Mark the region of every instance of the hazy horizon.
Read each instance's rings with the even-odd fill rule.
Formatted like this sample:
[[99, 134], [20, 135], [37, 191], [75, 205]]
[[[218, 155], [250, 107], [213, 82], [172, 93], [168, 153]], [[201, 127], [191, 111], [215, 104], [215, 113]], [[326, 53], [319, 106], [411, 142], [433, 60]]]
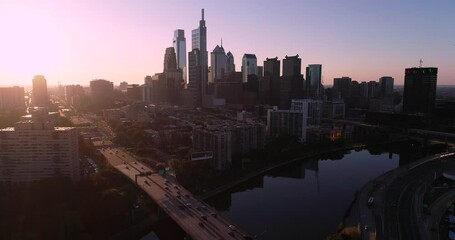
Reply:
[[455, 2], [446, 0], [437, 2], [417, 1], [406, 3], [387, 0], [371, 2], [355, 1], [344, 2], [336, 1], [231, 1], [227, 2], [197, 1], [92, 1], [13, 1], [8, 0], [0, 2], [0, 26], [4, 37], [0, 46], [0, 86], [31, 85], [33, 75], [45, 75], [49, 85], [64, 84], [75, 84], [88, 85], [91, 79], [106, 79], [117, 85], [122, 81], [141, 84], [146, 75], [162, 72], [165, 48], [172, 46], [173, 30], [185, 29], [187, 52], [191, 45], [191, 30], [197, 28], [201, 16], [200, 9], [205, 8], [209, 54], [222, 39], [225, 52], [231, 51], [235, 57], [236, 70], [240, 71], [243, 53], [255, 53], [261, 66], [266, 57], [277, 57], [281, 60], [287, 55], [299, 54], [302, 59], [302, 74], [308, 64], [323, 64], [323, 85], [331, 86], [335, 77], [348, 76], [357, 81], [377, 81], [382, 76], [394, 76], [396, 85], [403, 85], [404, 68], [419, 66], [419, 60], [423, 58], [423, 66], [439, 68], [438, 85], [455, 85], [455, 32], [451, 31], [455, 18], [451, 11], [455, 6]]

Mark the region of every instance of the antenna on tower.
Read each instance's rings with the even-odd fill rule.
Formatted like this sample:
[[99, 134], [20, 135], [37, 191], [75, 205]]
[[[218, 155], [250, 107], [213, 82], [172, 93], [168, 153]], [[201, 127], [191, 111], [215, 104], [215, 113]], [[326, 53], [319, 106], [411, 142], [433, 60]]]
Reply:
[[419, 64], [419, 68], [422, 68], [423, 61], [424, 60], [420, 59]]
[[221, 48], [223, 46], [222, 43], [222, 37], [221, 40]]

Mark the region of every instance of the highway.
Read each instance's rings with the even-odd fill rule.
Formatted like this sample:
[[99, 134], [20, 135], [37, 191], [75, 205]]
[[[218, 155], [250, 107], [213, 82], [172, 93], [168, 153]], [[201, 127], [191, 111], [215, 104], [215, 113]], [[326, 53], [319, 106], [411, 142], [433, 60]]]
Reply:
[[[453, 157], [454, 153], [443, 153], [421, 159], [406, 166], [392, 170], [367, 183], [361, 190], [358, 195], [359, 223], [361, 228], [361, 239], [428, 239], [429, 235], [428, 233], [430, 224], [425, 224], [426, 214], [423, 207], [423, 198], [428, 186], [433, 182], [435, 178], [441, 175], [444, 168], [444, 162]], [[374, 205], [368, 206], [367, 202], [370, 197], [374, 197]], [[368, 226], [367, 230], [364, 226]]]
[[[100, 150], [112, 166], [129, 178], [134, 182], [137, 177], [137, 185], [142, 189], [194, 240], [217, 239], [252, 239], [249, 235], [222, 216], [213, 208], [195, 197], [171, 178], [166, 178], [158, 174], [148, 167], [139, 162], [132, 156], [120, 148], [105, 148]], [[150, 171], [151, 175], [147, 176], [136, 176], [141, 173]]]

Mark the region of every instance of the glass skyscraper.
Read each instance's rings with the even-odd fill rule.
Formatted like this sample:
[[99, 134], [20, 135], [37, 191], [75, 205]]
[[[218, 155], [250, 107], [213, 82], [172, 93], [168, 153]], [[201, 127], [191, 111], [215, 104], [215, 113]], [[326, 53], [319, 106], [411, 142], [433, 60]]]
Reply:
[[186, 53], [186, 39], [184, 35], [184, 30], [180, 29], [174, 30], [173, 46], [175, 50], [177, 63], [178, 68], [182, 70], [183, 74], [183, 78], [186, 83], [187, 76], [186, 78]]

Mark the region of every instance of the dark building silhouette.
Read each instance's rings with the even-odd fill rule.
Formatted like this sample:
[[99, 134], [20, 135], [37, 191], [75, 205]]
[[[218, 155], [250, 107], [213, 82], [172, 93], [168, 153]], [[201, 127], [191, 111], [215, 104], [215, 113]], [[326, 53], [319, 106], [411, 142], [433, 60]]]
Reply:
[[291, 103], [291, 99], [302, 99], [304, 96], [304, 80], [303, 76], [301, 72], [301, 60], [298, 55], [294, 56], [286, 56], [283, 60], [283, 74], [282, 79], [280, 83], [280, 102], [279, 107], [283, 109], [288, 109]]
[[226, 55], [226, 66], [225, 73], [228, 73], [235, 72], [235, 65], [234, 58], [233, 54], [229, 51]]
[[263, 87], [261, 87], [266, 103], [273, 105], [278, 106], [280, 102], [280, 60], [278, 60], [278, 56], [274, 58], [266, 58], [266, 61], [264, 61], [264, 71], [263, 76], [264, 74], [263, 81]]
[[243, 82], [248, 82], [248, 76], [251, 75], [256, 75], [258, 74], [257, 63], [257, 59], [255, 54], [244, 54], [243, 58], [242, 59], [242, 66]]
[[352, 79], [349, 77], [343, 77], [339, 78], [334, 78], [333, 87], [333, 98], [339, 98], [346, 99], [350, 97], [350, 88]]
[[32, 101], [32, 102], [34, 106], [47, 106], [49, 102], [49, 99], [47, 91], [47, 82], [44, 76], [40, 75], [36, 75], [33, 79]]
[[383, 78], [382, 76], [379, 80], [381, 91], [381, 95], [383, 96], [392, 95], [394, 90], [394, 79], [393, 77], [385, 76]]
[[204, 89], [205, 91], [206, 85], [207, 84], [202, 82], [202, 70], [201, 72], [202, 67], [200, 61], [200, 53], [199, 49], [193, 49], [192, 51], [188, 53], [188, 61], [189, 65], [188, 70], [188, 80], [189, 78], [188, 87], [186, 87], [190, 90], [191, 94], [190, 98], [192, 98], [194, 103], [197, 106], [201, 106], [202, 102], [202, 93]]
[[436, 91], [437, 79], [438, 68], [432, 67], [425, 68], [406, 68], [405, 72], [405, 76], [403, 98], [403, 111], [409, 113], [431, 113], [434, 108], [435, 104]]
[[114, 87], [112, 82], [106, 80], [100, 79], [96, 79], [98, 80], [94, 80], [90, 81], [91, 103], [94, 108], [98, 109], [111, 107], [113, 103], [113, 97]]
[[322, 99], [323, 94], [322, 93], [322, 85], [321, 81], [322, 77], [322, 65], [320, 64], [310, 64], [306, 69], [306, 74], [305, 79], [306, 77], [305, 86], [306, 94], [306, 98], [311, 99], [319, 100]]
[[126, 94], [129, 100], [136, 101], [141, 101], [142, 99], [141, 90], [139, 84], [129, 84], [127, 88], [127, 92]]

